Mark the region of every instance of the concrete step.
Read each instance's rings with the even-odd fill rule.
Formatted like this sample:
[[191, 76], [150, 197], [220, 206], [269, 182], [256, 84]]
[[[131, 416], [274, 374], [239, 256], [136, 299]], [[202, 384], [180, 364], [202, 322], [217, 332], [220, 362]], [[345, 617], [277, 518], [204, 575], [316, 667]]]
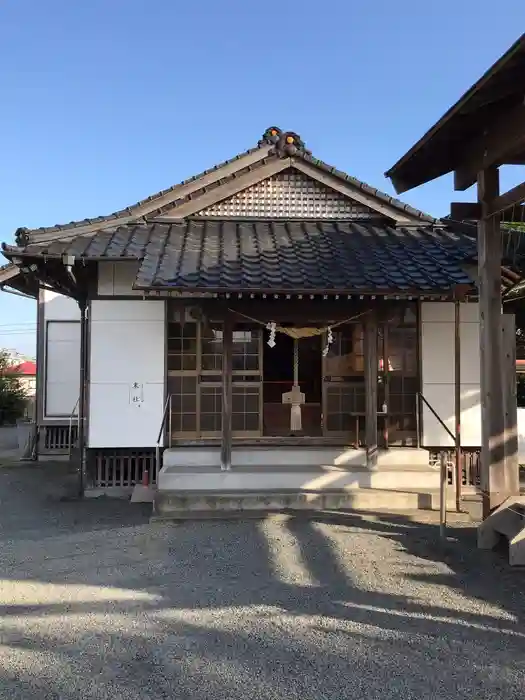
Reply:
[[346, 510], [386, 512], [425, 510], [437, 510], [439, 506], [439, 493], [435, 491], [422, 492], [416, 491], [398, 491], [364, 488], [351, 491], [334, 490], [312, 491], [299, 491], [291, 489], [268, 489], [264, 491], [225, 492], [201, 491], [156, 491], [154, 499], [154, 518], [171, 520], [236, 516], [243, 514], [253, 517], [276, 512], [295, 511], [311, 511]]
[[429, 466], [419, 467], [412, 465], [379, 467], [373, 470], [362, 467], [352, 469], [330, 466], [289, 465], [279, 466], [271, 465], [262, 466], [240, 465], [227, 471], [222, 471], [217, 468], [203, 468], [163, 467], [158, 475], [157, 486], [159, 491], [189, 492], [202, 490], [221, 493], [250, 492], [254, 493], [270, 490], [314, 491], [337, 490], [346, 491], [364, 488], [403, 490], [409, 489], [433, 490], [439, 488], [439, 472]]
[[[367, 462], [365, 450], [347, 447], [319, 446], [295, 446], [261, 445], [243, 446], [238, 444], [233, 446], [231, 458], [232, 467], [287, 467], [292, 465], [313, 467], [328, 466], [350, 469], [365, 467]], [[201, 445], [197, 446], [179, 446], [166, 449], [163, 454], [163, 465], [167, 467], [196, 467], [219, 468], [221, 463], [220, 454], [220, 446], [212, 445]], [[377, 462], [379, 467], [409, 465], [416, 467], [429, 467], [429, 454], [427, 450], [416, 448], [393, 448], [388, 450], [379, 450]]]

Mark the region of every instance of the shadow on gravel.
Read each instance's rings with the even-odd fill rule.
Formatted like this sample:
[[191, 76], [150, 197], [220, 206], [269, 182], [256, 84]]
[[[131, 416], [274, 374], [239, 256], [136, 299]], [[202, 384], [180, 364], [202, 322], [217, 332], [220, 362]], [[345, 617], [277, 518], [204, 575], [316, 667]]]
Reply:
[[[353, 697], [382, 698], [431, 697], [442, 698], [522, 698], [525, 691], [524, 572], [511, 570], [501, 556], [475, 550], [475, 530], [465, 527], [449, 528], [454, 541], [441, 543], [436, 525], [416, 524], [401, 515], [322, 514], [286, 518], [268, 534], [267, 524], [256, 521], [183, 523], [178, 525], [147, 524], [148, 509], [113, 500], [63, 503], [49, 500], [42, 483], [47, 474], [38, 468], [0, 471], [0, 594], [11, 581], [18, 588], [13, 603], [0, 606], [0, 697], [99, 698], [190, 698], [194, 700], [300, 698], [304, 700]], [[296, 556], [308, 574], [309, 583], [298, 576], [280, 576], [275, 561], [276, 545], [284, 558]], [[398, 590], [388, 586], [389, 566], [405, 565]], [[408, 592], [424, 588], [427, 595], [435, 583], [442, 587], [431, 602]], [[465, 611], [451, 604], [447, 592], [454, 590], [466, 598]], [[365, 586], [361, 568], [370, 567], [371, 583]], [[381, 561], [375, 549], [383, 547], [388, 562]], [[295, 542], [296, 554], [286, 549], [288, 540]], [[351, 544], [358, 541], [360, 550], [354, 555]], [[45, 655], [46, 664], [35, 663]], [[494, 613], [496, 607], [508, 617]]]
[[76, 477], [66, 462], [11, 462], [0, 466], [0, 541], [7, 539], [42, 539], [55, 536], [60, 530], [86, 532], [96, 529], [117, 528], [147, 523], [151, 514], [151, 504], [139, 504], [132, 508], [127, 500], [102, 498], [79, 501], [67, 498]]
[[503, 546], [495, 551], [484, 551], [477, 548], [477, 526], [456, 526], [449, 524], [445, 542], [440, 538], [438, 524], [416, 523], [402, 514], [387, 514], [378, 512], [367, 514], [345, 513], [331, 513], [312, 516], [312, 520], [350, 528], [362, 528], [393, 541], [406, 552], [420, 560], [443, 564], [449, 569], [445, 574], [406, 572], [406, 576], [414, 580], [437, 585], [443, 585], [456, 590], [465, 595], [496, 606], [508, 612], [521, 622], [525, 621], [525, 568], [511, 568], [508, 564], [508, 554]]

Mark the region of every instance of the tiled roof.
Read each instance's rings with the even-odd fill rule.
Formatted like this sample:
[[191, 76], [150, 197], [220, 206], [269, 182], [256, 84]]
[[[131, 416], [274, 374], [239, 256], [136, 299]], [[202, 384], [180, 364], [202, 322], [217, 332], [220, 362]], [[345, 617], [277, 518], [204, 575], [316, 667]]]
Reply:
[[307, 153], [302, 153], [302, 158], [316, 167], [350, 184], [359, 189], [366, 194], [374, 197], [385, 203], [400, 209], [410, 215], [428, 222], [436, 222], [435, 218], [405, 203], [400, 200], [372, 187], [356, 178], [314, 157]]
[[416, 290], [447, 289], [456, 284], [470, 284], [471, 280], [461, 267], [461, 262], [472, 258], [476, 252], [472, 241], [441, 230], [437, 231], [429, 228], [403, 229], [348, 222], [291, 221], [287, 222], [253, 221], [203, 221], [193, 220], [170, 227], [154, 249], [148, 248], [136, 281], [137, 287], [166, 287], [220, 291], [247, 290], [286, 291], [329, 290], [333, 291]]
[[19, 272], [18, 268], [12, 263], [8, 263], [0, 266], [0, 285], [5, 284], [15, 277]]
[[457, 284], [469, 284], [473, 281], [462, 268], [463, 263], [472, 262], [476, 255], [476, 243], [471, 237], [440, 227], [402, 228], [346, 221], [205, 220], [195, 219], [182, 222], [120, 226], [113, 230], [44, 245], [29, 245], [23, 253], [47, 257], [67, 255], [94, 259], [138, 259], [142, 260], [136, 283], [139, 288], [199, 289], [217, 292], [237, 291], [320, 291], [369, 292], [446, 290]]
[[[201, 173], [125, 208], [108, 215], [61, 224], [33, 229], [18, 228], [16, 236], [30, 242], [41, 242], [67, 236], [71, 237], [100, 229], [125, 223], [141, 222], [163, 216], [167, 212], [216, 188], [231, 182], [246, 173], [255, 171], [272, 161], [282, 157], [262, 139], [257, 148], [252, 148]], [[365, 194], [422, 222], [435, 222], [432, 217], [378, 190], [314, 157], [305, 149], [298, 149], [292, 157], [301, 160], [349, 185], [353, 186]], [[238, 167], [232, 167], [237, 161]], [[198, 186], [201, 179], [202, 187]], [[195, 187], [190, 186], [195, 182]]]

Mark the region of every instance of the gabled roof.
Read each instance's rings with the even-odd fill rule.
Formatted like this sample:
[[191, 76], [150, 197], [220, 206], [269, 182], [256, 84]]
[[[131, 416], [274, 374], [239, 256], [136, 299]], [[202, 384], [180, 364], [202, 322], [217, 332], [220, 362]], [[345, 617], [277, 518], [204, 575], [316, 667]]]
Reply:
[[[385, 174], [392, 182], [397, 192], [400, 193], [421, 185], [454, 170], [465, 157], [465, 153], [474, 138], [490, 130], [498, 118], [523, 102], [523, 78], [525, 70], [525, 33], [519, 38], [463, 95]], [[520, 158], [512, 161], [522, 163], [525, 159], [525, 153]]]
[[256, 148], [252, 148], [199, 174], [110, 215], [34, 229], [19, 228], [16, 233], [17, 244], [42, 243], [62, 238], [88, 234], [104, 228], [155, 219], [166, 215], [176, 218], [185, 218], [262, 180], [291, 167], [365, 206], [371, 207], [381, 215], [403, 225], [436, 221], [432, 217], [376, 189], [312, 156], [298, 135], [293, 132], [284, 132], [276, 127], [270, 127], [264, 133]]

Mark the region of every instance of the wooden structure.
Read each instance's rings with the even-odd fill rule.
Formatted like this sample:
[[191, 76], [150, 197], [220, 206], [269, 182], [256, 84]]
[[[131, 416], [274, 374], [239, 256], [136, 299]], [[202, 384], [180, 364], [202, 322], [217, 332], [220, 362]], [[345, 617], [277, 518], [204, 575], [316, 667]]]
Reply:
[[[397, 192], [404, 192], [447, 173], [454, 172], [454, 189], [462, 191], [477, 185], [477, 203], [453, 203], [450, 218], [478, 220], [477, 239], [479, 273], [481, 382], [482, 392], [482, 481], [485, 516], [519, 491], [516, 418], [515, 375], [505, 360], [513, 343], [513, 323], [502, 312], [502, 302], [500, 268], [502, 257], [501, 217], [516, 221], [514, 214], [521, 211], [525, 196], [525, 182], [505, 193], [499, 193], [499, 167], [506, 164], [525, 164], [525, 36], [524, 34], [386, 174], [392, 180]], [[510, 339], [505, 352], [505, 337]]]
[[[461, 345], [471, 352], [477, 345], [476, 244], [472, 237], [409, 206], [314, 158], [296, 133], [267, 128], [257, 146], [217, 166], [110, 216], [33, 230], [18, 229], [15, 244], [2, 246], [11, 265], [0, 274], [0, 282], [36, 298], [48, 292], [74, 298], [79, 307], [79, 396], [80, 489], [134, 486], [146, 470], [164, 493], [246, 490], [258, 494], [271, 492], [274, 505], [288, 502], [289, 494], [311, 490], [343, 493], [359, 487], [398, 489], [437, 488], [439, 478], [427, 449], [479, 447], [479, 379], [470, 371], [471, 356], [461, 363]], [[163, 453], [162, 468], [156, 475], [154, 457], [157, 444]], [[458, 499], [462, 478], [456, 478]], [[459, 434], [460, 413], [465, 429]]]

